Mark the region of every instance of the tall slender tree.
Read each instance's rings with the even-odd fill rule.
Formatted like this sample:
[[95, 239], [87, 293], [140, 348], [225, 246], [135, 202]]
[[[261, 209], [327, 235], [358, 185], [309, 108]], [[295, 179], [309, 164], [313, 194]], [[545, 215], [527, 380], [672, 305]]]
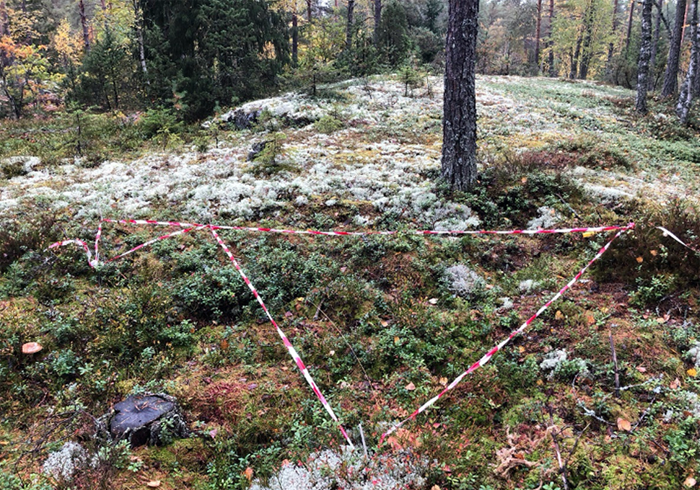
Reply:
[[550, 0], [549, 9], [549, 28], [547, 45], [549, 52], [548, 60], [549, 64], [549, 71], [548, 75], [551, 77], [555, 77], [557, 75], [557, 71], [554, 64], [554, 60], [553, 39], [552, 35], [553, 33], [554, 9], [555, 0]]
[[542, 9], [542, 0], [537, 0], [537, 11], [536, 32], [536, 36], [535, 53], [534, 57], [535, 59], [536, 73], [539, 74], [540, 70], [540, 45], [541, 31]]
[[690, 61], [686, 77], [682, 85], [676, 109], [677, 114], [682, 124], [687, 124], [690, 109], [694, 95], [692, 85], [698, 70], [698, 53], [700, 40], [698, 37], [698, 0], [693, 0], [692, 7], [691, 34], [691, 52]]
[[352, 48], [353, 26], [353, 17], [355, 5], [355, 0], [348, 0], [347, 7], [347, 14], [346, 37], [346, 49], [349, 54]]
[[631, 0], [629, 7], [629, 12], [627, 28], [626, 37], [625, 50], [626, 54], [629, 50], [631, 38], [632, 27], [633, 23], [636, 4], [635, 0]]
[[596, 1], [591, 0], [588, 5], [584, 19], [584, 33], [579, 78], [586, 79], [588, 74], [589, 66], [592, 57], [591, 46], [593, 39], [593, 32], [596, 13]]
[[449, 183], [451, 188], [457, 190], [465, 190], [473, 186], [477, 177], [476, 154], [477, 120], [475, 94], [475, 68], [478, 24], [479, 0], [449, 0], [448, 24], [446, 42], [444, 86], [444, 119], [441, 176]]
[[606, 67], [606, 78], [610, 79], [612, 71], [612, 61], [614, 50], [614, 45], [613, 38], [618, 28], [618, 20], [619, 0], [614, 0], [613, 4], [612, 19], [612, 36], [610, 41], [608, 45], [608, 49]]
[[650, 66], [650, 75], [648, 78], [648, 86], [649, 90], [654, 90], [656, 86], [656, 75], [655, 70], [656, 58], [660, 37], [661, 23], [663, 0], [658, 0], [658, 2], [654, 2], [656, 9], [656, 14], [654, 31], [652, 41], [650, 60], [649, 64]]
[[674, 24], [673, 33], [669, 49], [669, 52], [661, 95], [663, 97], [668, 97], [675, 93], [677, 89], [677, 82], [681, 42], [684, 22], [685, 20], [686, 0], [677, 0], [676, 9], [676, 16]]
[[374, 0], [374, 26], [373, 39], [375, 47], [378, 47], [380, 39], [381, 13], [382, 11], [382, 0]]
[[90, 33], [89, 29], [88, 22], [85, 10], [85, 5], [83, 0], [79, 0], [79, 5], [78, 3], [79, 11], [79, 15], [82, 29], [84, 46], [86, 51], [90, 51], [91, 44], [90, 41]]
[[651, 55], [652, 33], [652, 22], [651, 18], [652, 12], [652, 0], [643, 0], [642, 7], [641, 38], [641, 44], [638, 65], [637, 91], [636, 96], [636, 111], [641, 114], [647, 114], [647, 102], [646, 104], [648, 85], [649, 63]]

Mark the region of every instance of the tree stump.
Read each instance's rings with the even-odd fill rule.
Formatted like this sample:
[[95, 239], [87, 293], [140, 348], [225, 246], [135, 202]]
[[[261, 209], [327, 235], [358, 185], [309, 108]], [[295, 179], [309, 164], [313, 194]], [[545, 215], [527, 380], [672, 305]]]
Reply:
[[177, 437], [186, 437], [188, 431], [175, 398], [164, 394], [146, 394], [142, 395], [130, 396], [125, 400], [114, 405], [114, 413], [109, 424], [110, 433], [116, 440], [128, 439], [134, 448], [145, 444], [154, 445], [163, 445], [167, 444]]

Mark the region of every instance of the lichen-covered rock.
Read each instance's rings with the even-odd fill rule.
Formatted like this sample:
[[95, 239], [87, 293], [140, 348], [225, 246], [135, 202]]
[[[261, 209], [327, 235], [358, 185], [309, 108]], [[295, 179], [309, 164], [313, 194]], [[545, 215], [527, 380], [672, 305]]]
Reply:
[[169, 443], [175, 438], [187, 436], [188, 430], [175, 398], [164, 394], [144, 394], [140, 395], [130, 396], [125, 400], [116, 404], [109, 425], [110, 434], [116, 439], [128, 439], [133, 447], [140, 446], [145, 444], [154, 445], [161, 445]]

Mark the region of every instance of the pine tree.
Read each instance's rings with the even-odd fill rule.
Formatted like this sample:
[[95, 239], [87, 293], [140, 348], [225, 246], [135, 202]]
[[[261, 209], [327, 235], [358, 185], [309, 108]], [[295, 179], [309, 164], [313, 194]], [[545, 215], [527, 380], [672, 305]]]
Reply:
[[676, 9], [676, 18], [674, 23], [673, 36], [670, 45], [668, 58], [661, 95], [663, 97], [668, 97], [675, 93], [677, 89], [677, 82], [681, 43], [683, 28], [685, 20], [686, 0], [677, 0]]
[[477, 119], [475, 95], [475, 69], [479, 4], [479, 0], [450, 0], [447, 31], [444, 85], [444, 119], [441, 176], [449, 184], [452, 189], [465, 190], [473, 186], [477, 178], [476, 155]]

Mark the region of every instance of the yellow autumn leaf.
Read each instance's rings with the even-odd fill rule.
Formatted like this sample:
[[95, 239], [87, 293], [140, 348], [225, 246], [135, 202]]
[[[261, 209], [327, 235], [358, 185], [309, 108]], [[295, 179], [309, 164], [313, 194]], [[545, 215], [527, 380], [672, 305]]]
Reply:
[[587, 231], [589, 232], [584, 232], [582, 235], [583, 237], [588, 238], [595, 235], [597, 233], [594, 231]]
[[564, 318], [564, 314], [559, 310], [557, 310], [555, 314], [555, 319], [558, 320], [563, 320]]
[[692, 377], [698, 376], [697, 375], [697, 370], [694, 368], [690, 368], [692, 369], [687, 370], [687, 374]]
[[523, 346], [519, 346], [518, 349], [519, 353], [521, 353], [521, 354], [525, 352], [525, 348]]

